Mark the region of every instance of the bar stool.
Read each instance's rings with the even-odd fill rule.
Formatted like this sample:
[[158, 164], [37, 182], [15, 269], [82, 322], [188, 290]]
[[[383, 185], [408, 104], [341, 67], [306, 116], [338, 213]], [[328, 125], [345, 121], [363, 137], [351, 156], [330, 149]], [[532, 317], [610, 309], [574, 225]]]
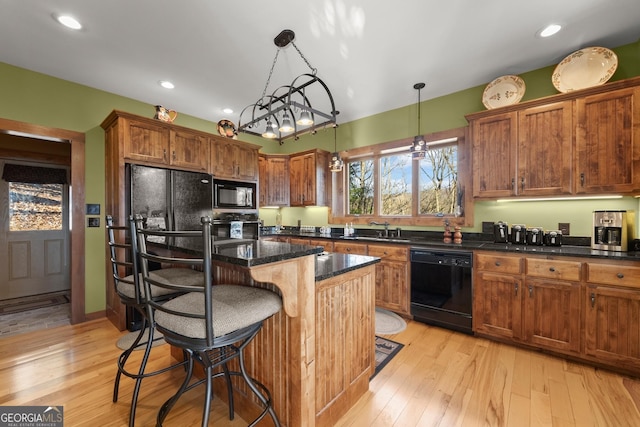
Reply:
[[[263, 410], [250, 425], [255, 425], [268, 413], [277, 427], [281, 425], [273, 408], [270, 390], [247, 374], [244, 361], [244, 350], [260, 331], [262, 322], [282, 309], [282, 301], [279, 295], [266, 289], [237, 285], [212, 285], [211, 234], [212, 220], [208, 217], [202, 218], [202, 232], [160, 232], [143, 229], [141, 218], [136, 217], [137, 238], [133, 249], [139, 254], [145, 292], [149, 293], [154, 286], [170, 290], [181, 290], [184, 294], [164, 303], [150, 300], [147, 305], [148, 317], [154, 321], [158, 330], [163, 333], [166, 341], [172, 345], [182, 349], [189, 355], [185, 379], [175, 394], [162, 405], [157, 416], [157, 425], [161, 426], [169, 412], [184, 392], [205, 383], [205, 400], [202, 419], [202, 427], [208, 424], [212, 393], [212, 379], [220, 377], [226, 378], [230, 420], [234, 418], [233, 389], [230, 376], [241, 376], [262, 405]], [[148, 239], [154, 236], [196, 238], [200, 240], [201, 258], [179, 258], [160, 256], [150, 253], [147, 248]], [[187, 286], [156, 279], [149, 270], [150, 262], [200, 266], [203, 270], [205, 287]], [[205, 372], [204, 378], [191, 384], [194, 361], [202, 365]], [[231, 371], [227, 363], [237, 358], [239, 371]], [[219, 371], [214, 373], [219, 366]]]
[[[140, 331], [129, 348], [125, 349], [118, 358], [117, 363], [118, 370], [114, 381], [113, 402], [117, 402], [118, 398], [120, 381], [122, 375], [135, 379], [135, 383], [132, 397], [129, 420], [129, 426], [134, 427], [137, 402], [142, 380], [145, 378], [163, 373], [180, 366], [185, 366], [187, 362], [177, 363], [162, 369], [150, 372], [145, 372], [146, 367], [154, 340], [155, 326], [152, 321], [148, 318], [146, 309], [147, 299], [143, 291], [137, 258], [133, 256], [131, 230], [136, 228], [132, 217], [127, 225], [115, 225], [111, 215], [106, 215], [106, 225], [114, 289], [123, 304], [134, 309], [141, 314], [142, 322]], [[202, 274], [189, 268], [171, 268], [169, 269], [157, 269], [150, 273], [159, 280], [169, 280], [200, 287], [204, 285]], [[154, 287], [151, 291], [151, 298], [158, 301], [165, 301], [181, 294], [179, 291]], [[126, 368], [126, 363], [133, 351], [143, 345], [145, 346], [143, 357], [139, 367], [134, 371]], [[145, 331], [148, 331], [148, 337], [144, 340]]]

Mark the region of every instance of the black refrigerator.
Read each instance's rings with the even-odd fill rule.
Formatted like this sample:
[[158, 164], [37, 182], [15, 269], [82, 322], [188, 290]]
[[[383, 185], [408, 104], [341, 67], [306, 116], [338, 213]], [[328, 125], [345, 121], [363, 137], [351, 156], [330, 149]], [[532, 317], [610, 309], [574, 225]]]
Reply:
[[127, 165], [127, 171], [129, 194], [127, 198], [129, 202], [128, 211], [132, 214], [138, 214], [142, 215], [146, 227], [164, 230], [199, 230], [201, 226], [201, 217], [212, 215], [213, 180], [211, 175], [203, 173], [173, 170], [137, 165]]
[[[153, 228], [161, 230], [201, 230], [201, 216], [212, 216], [213, 181], [211, 175], [202, 173], [172, 170], [138, 165], [126, 164], [127, 190], [127, 212], [134, 215], [141, 214], [145, 228]], [[177, 241], [165, 241], [163, 238], [155, 242], [159, 244], [175, 245], [181, 247], [197, 249], [199, 240], [190, 238], [175, 239]], [[130, 331], [140, 329], [142, 320], [136, 310], [127, 310], [127, 326]]]

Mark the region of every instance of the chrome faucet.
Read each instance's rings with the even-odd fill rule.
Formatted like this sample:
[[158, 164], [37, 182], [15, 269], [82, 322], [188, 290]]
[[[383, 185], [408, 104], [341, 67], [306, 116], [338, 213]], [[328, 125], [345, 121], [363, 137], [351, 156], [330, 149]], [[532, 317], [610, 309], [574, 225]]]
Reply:
[[389, 236], [389, 226], [390, 224], [386, 221], [383, 223], [379, 223], [375, 221], [372, 221], [368, 224], [371, 225], [381, 225], [385, 227], [385, 236], [383, 237], [388, 238]]

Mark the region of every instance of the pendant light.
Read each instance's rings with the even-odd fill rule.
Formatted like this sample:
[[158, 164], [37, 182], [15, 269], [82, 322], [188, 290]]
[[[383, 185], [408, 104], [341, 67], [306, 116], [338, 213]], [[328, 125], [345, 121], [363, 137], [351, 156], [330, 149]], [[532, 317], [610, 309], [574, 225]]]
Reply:
[[337, 150], [337, 125], [334, 125], [334, 152], [332, 153], [331, 160], [329, 166], [330, 171], [333, 173], [341, 172], [343, 169], [344, 163], [339, 154]]
[[418, 125], [418, 134], [414, 138], [413, 144], [410, 149], [412, 156], [413, 160], [419, 160], [426, 157], [426, 152], [428, 148], [420, 131], [421, 117], [420, 112], [421, 108], [420, 99], [420, 91], [425, 87], [425, 83], [421, 83], [414, 84], [413, 88], [418, 91], [417, 117]]

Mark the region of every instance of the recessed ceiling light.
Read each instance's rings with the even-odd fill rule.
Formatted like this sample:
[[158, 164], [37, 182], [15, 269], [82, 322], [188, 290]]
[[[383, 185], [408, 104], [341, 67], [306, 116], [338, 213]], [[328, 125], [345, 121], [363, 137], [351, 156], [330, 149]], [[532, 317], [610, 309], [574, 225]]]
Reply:
[[550, 24], [538, 32], [539, 37], [545, 38], [548, 37], [552, 36], [559, 32], [561, 30], [562, 26], [558, 24]]
[[175, 88], [175, 86], [172, 82], [165, 80], [161, 80], [163, 81], [159, 81], [159, 83], [162, 87], [167, 89], [171, 89]]
[[71, 16], [67, 15], [57, 15], [59, 16], [55, 16], [56, 20], [63, 25], [71, 29], [78, 30], [82, 28], [82, 25], [76, 19]]
[[225, 114], [229, 114], [233, 113], [233, 109], [229, 108], [224, 108], [223, 111]]

